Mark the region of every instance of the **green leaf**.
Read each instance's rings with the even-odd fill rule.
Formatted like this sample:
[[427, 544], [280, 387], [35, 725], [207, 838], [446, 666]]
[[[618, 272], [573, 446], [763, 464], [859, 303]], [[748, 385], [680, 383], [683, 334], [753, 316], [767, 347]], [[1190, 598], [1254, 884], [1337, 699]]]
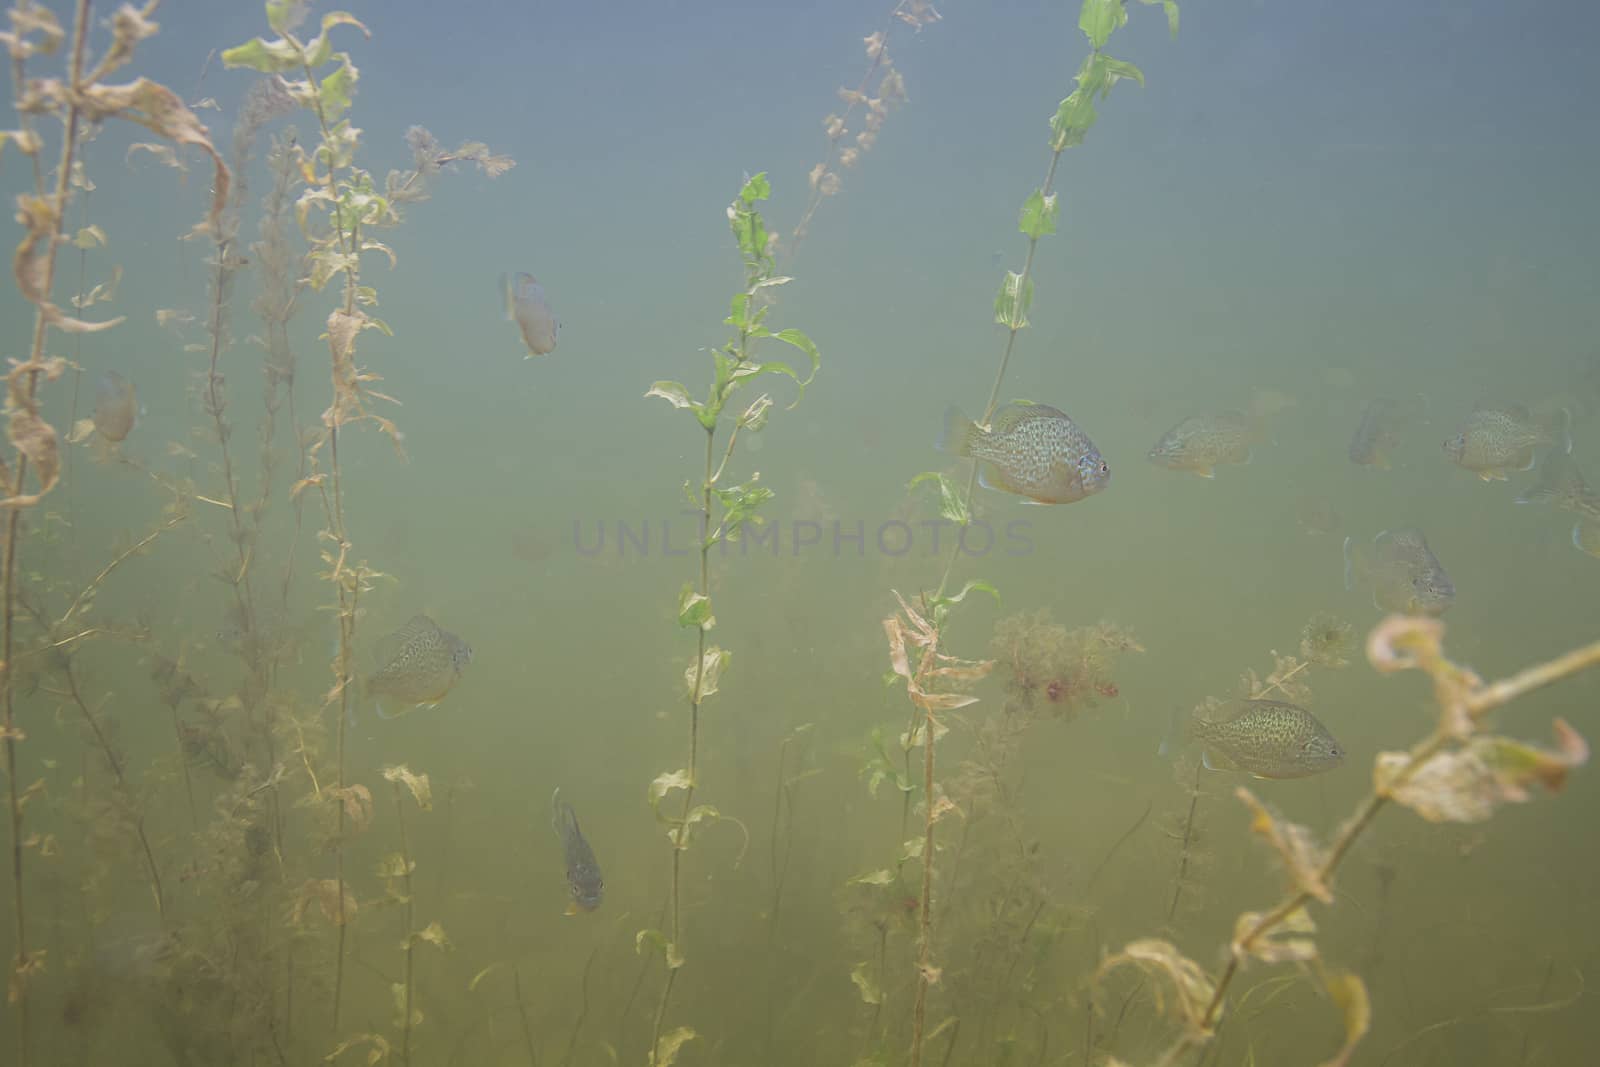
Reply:
[[329, 121], [340, 116], [350, 106], [359, 73], [346, 52], [338, 55], [340, 66], [320, 82], [319, 91], [324, 111]]
[[960, 525], [965, 525], [969, 521], [970, 515], [957, 484], [942, 472], [924, 472], [913, 478], [908, 485], [908, 491], [913, 491], [921, 484], [931, 481], [937, 484], [940, 494], [940, 503], [939, 512], [942, 517]]
[[1033, 294], [1033, 283], [1031, 277], [1025, 280], [1019, 273], [1008, 271], [995, 301], [995, 322], [1016, 331], [1024, 328], [1028, 325], [1027, 315]]
[[636, 934], [636, 954], [643, 954], [645, 946], [648, 945], [661, 952], [670, 971], [683, 967], [684, 959], [675, 943], [671, 942], [663, 932], [657, 929], [648, 928], [639, 930]]
[[1001, 598], [997, 589], [990, 583], [980, 580], [971, 580], [966, 583], [959, 592], [952, 595], [931, 598], [930, 603], [936, 627], [942, 627], [954, 605], [961, 603], [970, 592], [985, 592], [993, 596], [997, 605], [1001, 604]]
[[881, 869], [857, 876], [849, 880], [848, 885], [862, 885], [876, 887], [883, 887], [892, 884], [895, 879], [894, 873], [887, 869]]
[[[711, 646], [705, 650], [701, 661], [699, 699], [702, 701], [718, 692], [721, 674], [731, 661], [731, 652], [716, 646]], [[696, 673], [696, 665], [691, 661], [684, 674], [687, 695], [693, 697], [695, 693]]]
[[863, 961], [856, 964], [851, 973], [851, 979], [858, 989], [862, 999], [865, 1003], [873, 1005], [881, 1004], [883, 999], [881, 990], [876, 981], [869, 975], [870, 961]]
[[731, 302], [730, 315], [724, 320], [726, 324], [731, 326], [738, 330], [744, 330], [748, 324], [748, 307], [751, 295], [747, 292], [736, 293]]
[[1142, 88], [1145, 84], [1145, 79], [1141, 70], [1132, 63], [1104, 56], [1096, 56], [1097, 65], [1103, 72], [1103, 85], [1101, 92], [1102, 99], [1117, 81], [1125, 79], [1133, 80]]
[[[649, 1058], [649, 1067], [672, 1067], [683, 1045], [693, 1040], [698, 1036], [695, 1030], [683, 1025], [668, 1033], [662, 1034], [653, 1053]], [[683, 964], [680, 956], [678, 966]]]
[[760, 172], [746, 180], [739, 194], [740, 199], [747, 206], [751, 206], [760, 201], [768, 199], [771, 194], [771, 186], [766, 172]]
[[1051, 120], [1052, 137], [1051, 146], [1055, 152], [1082, 143], [1085, 134], [1095, 123], [1097, 115], [1092, 103], [1093, 91], [1086, 92], [1081, 86], [1060, 102], [1056, 115]]
[[802, 390], [813, 381], [820, 366], [820, 356], [817, 348], [808, 336], [798, 329], [788, 328], [771, 335], [776, 339], [798, 348], [808, 356], [811, 366], [810, 375], [800, 383]]
[[307, 45], [307, 65], [314, 70], [322, 66], [333, 57], [332, 41], [328, 31], [339, 25], [352, 25], [359, 29], [365, 37], [370, 38], [370, 32], [363, 23], [347, 12], [333, 11], [323, 16], [320, 34]]
[[1153, 6], [1157, 4], [1163, 7], [1167, 18], [1170, 36], [1176, 39], [1179, 29], [1179, 4], [1174, 0], [1140, 0], [1145, 6]]
[[689, 789], [693, 783], [686, 770], [681, 769], [674, 772], [665, 772], [657, 776], [650, 785], [650, 803], [653, 809], [659, 807], [660, 801], [666, 797], [671, 791]]
[[1079, 27], [1089, 40], [1095, 50], [1101, 49], [1114, 31], [1127, 23], [1127, 16], [1123, 0], [1084, 0], [1080, 13]]
[[1039, 188], [1030, 194], [1022, 209], [1019, 224], [1019, 230], [1031, 239], [1037, 240], [1041, 236], [1056, 233], [1056, 221], [1059, 214], [1059, 205], [1057, 195], [1053, 193], [1047, 196]]
[[753, 521], [759, 524], [763, 521], [756, 513], [758, 508], [774, 498], [776, 494], [771, 490], [752, 481], [748, 484], [732, 486], [726, 489], [712, 489], [723, 505], [723, 513], [716, 530], [708, 536], [708, 547], [720, 540], [737, 541], [740, 529], [747, 523]]
[[764, 428], [768, 413], [773, 404], [770, 394], [763, 393], [754, 401], [737, 418], [736, 425], [751, 432], [758, 432]]
[[708, 597], [696, 591], [690, 583], [685, 583], [680, 596], [678, 618], [679, 626], [696, 627], [708, 631], [714, 627], [715, 620], [711, 612], [711, 605]]
[[655, 382], [645, 395], [646, 398], [653, 397], [660, 397], [666, 400], [676, 408], [697, 411], [701, 409], [702, 405], [690, 397], [686, 387], [681, 383], [663, 380]]
[[266, 16], [270, 28], [281, 35], [288, 32], [291, 15], [297, 6], [294, 0], [266, 0], [265, 6]]
[[269, 42], [255, 38], [245, 44], [224, 50], [221, 57], [226, 68], [245, 68], [264, 73], [283, 73], [300, 69], [301, 65], [300, 54], [289, 41], [282, 38]]

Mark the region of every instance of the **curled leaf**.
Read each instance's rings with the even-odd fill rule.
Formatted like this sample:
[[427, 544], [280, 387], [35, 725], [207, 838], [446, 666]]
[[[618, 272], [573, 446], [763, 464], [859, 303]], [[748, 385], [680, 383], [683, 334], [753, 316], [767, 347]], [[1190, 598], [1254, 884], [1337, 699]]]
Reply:
[[1251, 830], [1263, 836], [1280, 858], [1295, 888], [1325, 903], [1332, 904], [1333, 896], [1319, 873], [1324, 857], [1306, 827], [1276, 818], [1248, 789], [1239, 786], [1234, 794], [1252, 810]]
[[1314, 940], [1306, 937], [1294, 937], [1285, 935], [1314, 933], [1317, 928], [1303, 907], [1298, 907], [1273, 925], [1253, 934], [1264, 917], [1264, 913], [1246, 912], [1238, 917], [1231, 949], [1236, 957], [1250, 956], [1267, 963], [1306, 962], [1318, 957], [1318, 949]]
[[1477, 822], [1487, 820], [1501, 803], [1523, 803], [1530, 799], [1527, 787], [1536, 782], [1551, 792], [1560, 791], [1570, 770], [1587, 762], [1589, 752], [1587, 743], [1562, 719], [1554, 722], [1558, 750], [1551, 751], [1499, 736], [1475, 737], [1458, 749], [1436, 753], [1416, 767], [1408, 753], [1386, 752], [1378, 755], [1373, 776], [1377, 791], [1432, 822]]
[[1172, 1016], [1196, 1037], [1204, 1038], [1210, 1033], [1202, 1024], [1215, 990], [1215, 982], [1198, 964], [1184, 956], [1168, 941], [1157, 939], [1143, 939], [1128, 943], [1122, 951], [1103, 960], [1092, 979], [1097, 984], [1110, 972], [1122, 966], [1130, 965], [1150, 976], [1163, 979], [1166, 983], [1153, 986], [1158, 1011], [1166, 1012], [1164, 993], [1170, 989], [1172, 997]]
[[383, 768], [383, 777], [388, 781], [402, 784], [410, 791], [419, 807], [423, 811], [431, 810], [431, 789], [428, 774], [415, 774], [404, 765]]
[[650, 1067], [670, 1067], [676, 1060], [682, 1046], [699, 1036], [692, 1028], [685, 1026], [661, 1035], [659, 1040], [649, 1059]]
[[871, 975], [869, 970], [872, 965], [870, 961], [863, 961], [856, 964], [850, 973], [851, 980], [857, 988], [864, 1003], [872, 1005], [881, 1004], [883, 1000], [882, 992], [877, 982]]
[[1359, 976], [1344, 971], [1325, 976], [1324, 981], [1329, 995], [1342, 1014], [1346, 1042], [1338, 1053], [1319, 1067], [1346, 1067], [1358, 1043], [1370, 1028], [1371, 1020], [1370, 998], [1366, 986]]

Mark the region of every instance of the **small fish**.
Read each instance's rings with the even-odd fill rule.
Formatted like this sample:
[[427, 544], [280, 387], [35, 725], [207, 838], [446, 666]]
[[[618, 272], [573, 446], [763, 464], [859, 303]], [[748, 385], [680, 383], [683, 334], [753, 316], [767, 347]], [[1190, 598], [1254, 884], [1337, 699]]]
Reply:
[[516, 322], [528, 352], [527, 358], [551, 353], [556, 347], [561, 327], [549, 305], [542, 285], [530, 274], [503, 275], [501, 281], [507, 319]]
[[1600, 493], [1591, 488], [1569, 455], [1556, 452], [1544, 466], [1538, 484], [1518, 496], [1517, 503], [1549, 503], [1578, 517], [1572, 531], [1572, 542], [1577, 549], [1600, 559]]
[[[417, 707], [432, 707], [439, 703], [459, 679], [472, 658], [472, 649], [458, 636], [437, 626], [429, 616], [419, 614], [377, 644], [378, 669], [366, 682], [366, 692], [374, 698], [392, 697], [407, 710]], [[385, 713], [380, 702], [377, 713], [385, 719], [397, 716]]]
[[137, 424], [139, 412], [136, 390], [133, 384], [116, 371], [107, 371], [98, 381], [96, 389], [96, 401], [93, 418], [95, 431], [106, 440], [115, 443], [123, 441]]
[[946, 413], [944, 434], [937, 447], [947, 452], [984, 461], [979, 480], [983, 486], [1023, 496], [1036, 504], [1062, 504], [1077, 501], [1104, 489], [1110, 479], [1110, 468], [1088, 436], [1063, 412], [1047, 405], [1012, 403], [998, 410], [990, 429], [985, 429], [953, 407]]
[[1470, 413], [1458, 433], [1443, 443], [1443, 450], [1457, 465], [1476, 474], [1482, 481], [1507, 480], [1510, 472], [1533, 469], [1536, 461], [1536, 448], [1555, 446], [1564, 454], [1571, 452], [1570, 412], [1563, 408], [1545, 422], [1536, 421], [1520, 404], [1502, 407], [1479, 407]]
[[602, 902], [605, 888], [601, 871], [593, 851], [582, 832], [572, 805], [561, 800], [559, 786], [552, 796], [553, 817], [552, 823], [563, 848], [566, 878], [571, 899], [565, 914], [571, 915], [595, 910]]
[[1215, 466], [1226, 464], [1246, 464], [1251, 461], [1253, 445], [1262, 438], [1262, 424], [1260, 418], [1236, 410], [1212, 415], [1189, 416], [1167, 431], [1150, 450], [1147, 458], [1158, 465], [1174, 470], [1191, 472], [1205, 478], [1213, 478]]
[[[1235, 713], [1215, 720], [1195, 715], [1188, 724], [1187, 735], [1201, 746], [1203, 764], [1207, 769], [1240, 771], [1263, 779], [1287, 779], [1311, 776], [1337, 768], [1347, 755], [1344, 748], [1309, 710], [1294, 704], [1272, 700], [1243, 700]], [[1174, 713], [1173, 729], [1160, 751], [1169, 756], [1174, 746], [1172, 738], [1180, 729], [1179, 713]]]
[[1349, 445], [1348, 456], [1353, 464], [1387, 470], [1391, 468], [1390, 455], [1401, 443], [1401, 432], [1407, 424], [1422, 416], [1426, 407], [1426, 399], [1418, 394], [1408, 398], [1377, 397], [1368, 402], [1363, 411], [1361, 419]]
[[1429, 546], [1423, 534], [1416, 529], [1404, 528], [1392, 531], [1384, 530], [1374, 537], [1370, 550], [1354, 547], [1351, 538], [1346, 537], [1343, 544], [1345, 588], [1352, 589], [1358, 583], [1372, 586], [1374, 605], [1381, 611], [1439, 616], [1453, 604], [1456, 590], [1451, 579]]
[[1296, 521], [1303, 531], [1311, 535], [1321, 535], [1335, 532], [1340, 524], [1340, 516], [1331, 502], [1325, 498], [1308, 496], [1302, 498], [1297, 506], [1295, 515]]

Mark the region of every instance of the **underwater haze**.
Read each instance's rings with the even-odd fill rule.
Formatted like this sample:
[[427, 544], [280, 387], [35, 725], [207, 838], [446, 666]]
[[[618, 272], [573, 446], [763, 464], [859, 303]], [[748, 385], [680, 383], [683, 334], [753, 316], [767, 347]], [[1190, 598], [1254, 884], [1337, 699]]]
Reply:
[[13, 0], [0, 183], [13, 209], [13, 283], [0, 292], [7, 442], [0, 468], [0, 707], [8, 861], [0, 875], [0, 1063], [201, 1065], [1037, 1067], [1556, 1067], [1600, 1061], [1589, 974], [1600, 972], [1600, 856], [1588, 816], [1600, 803], [1585, 736], [1599, 728], [1600, 456], [1599, 11], [1585, 4], [1172, 2], [588, 3]]

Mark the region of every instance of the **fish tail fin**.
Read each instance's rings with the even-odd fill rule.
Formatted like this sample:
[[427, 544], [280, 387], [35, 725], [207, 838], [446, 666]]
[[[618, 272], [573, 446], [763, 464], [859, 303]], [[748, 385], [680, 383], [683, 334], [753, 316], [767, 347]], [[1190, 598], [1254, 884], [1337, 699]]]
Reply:
[[945, 413], [942, 433], [936, 444], [938, 450], [957, 456], [971, 456], [971, 445], [979, 432], [975, 423], [964, 415], [958, 407], [952, 406]]
[[1571, 433], [1573, 418], [1572, 413], [1569, 407], [1563, 406], [1559, 410], [1561, 424], [1557, 436], [1558, 444], [1563, 455], [1571, 455], [1573, 450], [1573, 441]]

